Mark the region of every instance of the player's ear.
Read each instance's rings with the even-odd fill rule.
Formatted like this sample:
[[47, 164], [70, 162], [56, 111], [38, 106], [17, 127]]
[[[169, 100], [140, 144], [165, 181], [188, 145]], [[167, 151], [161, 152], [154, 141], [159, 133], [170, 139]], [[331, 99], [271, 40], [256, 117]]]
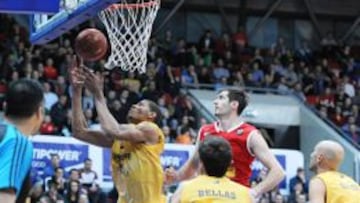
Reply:
[[38, 110], [36, 112], [36, 118], [39, 119], [43, 119], [45, 115], [45, 110], [43, 106], [41, 104], [38, 108]]
[[239, 102], [237, 101], [231, 101], [230, 104], [232, 108], [237, 109], [239, 105]]
[[154, 112], [149, 112], [148, 116], [149, 116], [150, 119], [155, 120], [156, 120], [157, 114]]

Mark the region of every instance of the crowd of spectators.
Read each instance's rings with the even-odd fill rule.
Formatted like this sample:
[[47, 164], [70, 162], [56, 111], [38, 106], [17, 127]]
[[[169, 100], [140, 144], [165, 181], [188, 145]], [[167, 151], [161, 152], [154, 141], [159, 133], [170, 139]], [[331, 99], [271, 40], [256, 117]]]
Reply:
[[115, 196], [111, 193], [106, 194], [102, 189], [98, 183], [98, 177], [96, 172], [92, 168], [92, 160], [88, 158], [85, 160], [81, 169], [71, 168], [68, 172], [62, 163], [59, 154], [51, 154], [51, 161], [42, 171], [37, 171], [34, 167], [31, 172], [31, 176], [32, 188], [29, 195], [31, 203], [109, 203], [116, 202], [116, 194]]
[[[180, 89], [185, 84], [197, 88], [202, 88], [201, 84], [207, 84], [217, 89], [227, 85], [267, 88], [277, 89], [281, 93], [292, 93], [302, 100], [317, 108], [321, 116], [328, 119], [341, 128], [354, 144], [360, 144], [359, 128], [360, 124], [359, 108], [360, 102], [360, 75], [359, 48], [339, 44], [330, 34], [324, 37], [317, 49], [304, 42], [299, 49], [291, 49], [281, 37], [269, 48], [261, 49], [248, 46], [246, 34], [240, 31], [232, 36], [226, 33], [216, 37], [211, 30], [206, 30], [197, 42], [188, 42], [184, 39], [175, 39], [169, 29], [164, 35], [152, 37], [149, 42], [147, 72], [143, 74], [124, 72], [119, 69], [108, 71], [104, 68], [105, 60], [85, 64], [99, 73], [106, 73], [105, 84], [105, 93], [109, 107], [115, 118], [121, 123], [126, 123], [126, 114], [131, 105], [141, 99], [149, 99], [155, 101], [161, 108], [164, 118], [160, 126], [167, 137], [167, 142], [186, 144], [194, 143], [197, 128], [206, 121], [198, 117], [191, 101]], [[71, 136], [71, 87], [67, 78], [68, 71], [74, 51], [72, 45], [74, 39], [80, 28], [75, 29], [65, 34], [59, 39], [49, 44], [41, 46], [34, 46], [29, 43], [27, 30], [16, 23], [14, 19], [7, 15], [0, 15], [0, 90], [0, 96], [4, 94], [8, 83], [23, 77], [39, 80], [43, 85], [45, 92], [45, 100], [46, 116], [40, 130], [40, 134], [59, 136]], [[83, 105], [85, 117], [89, 126], [94, 128], [98, 123], [92, 95], [85, 90], [83, 100]], [[80, 182], [73, 181], [68, 183], [72, 188]], [[277, 197], [276, 190], [270, 199], [274, 202]], [[90, 22], [85, 27], [94, 27], [96, 23]], [[48, 184], [50, 194], [53, 184]]]

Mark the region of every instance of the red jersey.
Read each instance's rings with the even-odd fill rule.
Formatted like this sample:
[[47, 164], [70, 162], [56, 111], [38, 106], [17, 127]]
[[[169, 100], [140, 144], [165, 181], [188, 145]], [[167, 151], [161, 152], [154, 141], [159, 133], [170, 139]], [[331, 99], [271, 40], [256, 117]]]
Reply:
[[222, 137], [229, 141], [232, 149], [233, 159], [232, 163], [225, 175], [234, 181], [248, 187], [250, 186], [250, 181], [249, 183], [250, 177], [252, 172], [250, 166], [254, 159], [254, 157], [249, 151], [247, 144], [248, 137], [254, 130], [258, 130], [253, 126], [246, 123], [242, 123], [238, 126], [234, 128], [227, 131], [223, 131], [219, 126], [218, 122], [202, 126], [199, 132], [199, 136], [200, 141], [204, 140], [207, 135], [211, 135], [218, 136]]

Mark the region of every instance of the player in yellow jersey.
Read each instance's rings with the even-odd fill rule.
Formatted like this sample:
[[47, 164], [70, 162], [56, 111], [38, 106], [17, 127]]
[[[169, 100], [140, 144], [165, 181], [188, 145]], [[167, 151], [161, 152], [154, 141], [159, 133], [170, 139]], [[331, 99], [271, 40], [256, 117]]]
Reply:
[[[143, 100], [132, 106], [128, 113], [128, 119], [130, 124], [119, 124], [114, 118], [107, 107], [103, 91], [103, 83], [102, 76], [95, 74], [90, 70], [85, 67], [77, 67], [75, 58], [71, 72], [71, 80], [73, 91], [72, 106], [73, 104], [73, 118], [72, 125], [74, 137], [98, 146], [112, 148], [112, 167], [113, 179], [119, 194], [119, 198], [118, 203], [160, 203], [165, 202], [165, 198], [162, 193], [163, 191], [163, 172], [160, 160], [160, 155], [164, 148], [164, 136], [160, 128], [155, 124], [161, 117], [161, 113], [159, 108], [154, 102], [147, 100]], [[96, 108], [101, 126], [101, 130], [92, 130], [87, 128], [82, 109], [81, 103], [81, 99], [83, 84], [94, 95]]]
[[310, 203], [360, 203], [360, 186], [353, 180], [349, 177], [337, 171], [343, 159], [344, 155], [344, 150], [342, 146], [338, 143], [330, 140], [325, 140], [327, 141], [322, 141], [315, 146], [314, 150], [311, 155], [310, 168], [317, 175], [310, 181], [309, 193]]
[[221, 137], [209, 136], [199, 145], [198, 151], [202, 167], [201, 172], [205, 175], [201, 175], [191, 180], [182, 183], [172, 197], [172, 203], [250, 203], [255, 202], [250, 194], [250, 189], [232, 181], [225, 176], [227, 170], [231, 163], [232, 155], [231, 147], [228, 141]]

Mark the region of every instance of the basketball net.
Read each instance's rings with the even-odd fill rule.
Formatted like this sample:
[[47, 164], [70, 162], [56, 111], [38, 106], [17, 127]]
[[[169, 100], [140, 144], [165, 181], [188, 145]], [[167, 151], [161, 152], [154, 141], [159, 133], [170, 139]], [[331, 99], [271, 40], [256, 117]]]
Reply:
[[136, 3], [128, 3], [129, 0], [123, 0], [121, 3], [115, 4], [100, 12], [99, 17], [105, 26], [111, 46], [111, 53], [105, 65], [106, 69], [111, 69], [118, 67], [125, 71], [129, 71], [133, 72], [137, 70], [141, 73], [146, 72], [147, 55], [149, 38], [150, 38], [152, 30], [152, 26], [160, 6], [160, 0], [136, 0]]

